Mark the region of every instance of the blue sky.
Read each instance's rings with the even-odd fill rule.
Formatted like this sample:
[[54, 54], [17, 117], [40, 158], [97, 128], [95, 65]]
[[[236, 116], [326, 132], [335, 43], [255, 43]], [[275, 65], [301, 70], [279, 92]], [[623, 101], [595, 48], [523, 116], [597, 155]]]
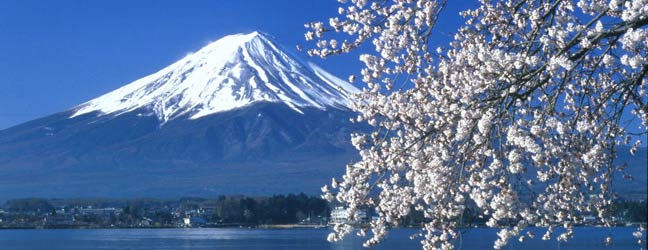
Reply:
[[[154, 72], [208, 43], [228, 34], [243, 33], [259, 30], [273, 35], [275, 40], [289, 48], [293, 48], [298, 44], [306, 44], [303, 38], [304, 23], [317, 20], [325, 21], [337, 12], [337, 2], [333, 0], [264, 0], [217, 1], [201, 0], [179, 1], [146, 0], [130, 1], [101, 1], [71, 0], [43, 1], [23, 0], [1, 0], [0, 5], [0, 100], [0, 129], [65, 110]], [[322, 60], [315, 58], [310, 59], [342, 78], [359, 71], [360, 65], [356, 54]], [[466, 8], [462, 0], [449, 7], [446, 19], [459, 26], [458, 10]], [[452, 25], [445, 26], [439, 41], [447, 42], [451, 36]]]

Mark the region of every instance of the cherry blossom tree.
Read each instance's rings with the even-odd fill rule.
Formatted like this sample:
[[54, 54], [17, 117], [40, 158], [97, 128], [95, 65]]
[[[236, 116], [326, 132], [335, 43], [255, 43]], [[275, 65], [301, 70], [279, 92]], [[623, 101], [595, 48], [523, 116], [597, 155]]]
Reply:
[[[631, 144], [633, 154], [641, 142], [631, 142], [645, 133], [648, 122], [648, 0], [531, 0], [481, 1], [478, 8], [460, 12], [465, 21], [448, 46], [437, 48], [429, 47], [435, 36], [435, 26], [444, 25], [439, 16], [447, 2], [442, 0], [341, 0], [338, 14], [327, 22], [307, 23], [306, 39], [315, 41], [308, 54], [322, 57], [351, 52], [364, 45], [373, 47], [373, 51], [359, 56], [364, 65], [360, 78], [367, 86], [357, 97], [358, 122], [366, 122], [376, 129], [370, 133], [353, 134], [352, 141], [362, 157], [359, 161], [348, 165], [344, 177], [323, 188], [325, 198], [340, 202], [348, 207], [349, 215], [364, 207], [374, 207], [379, 218], [370, 223], [372, 234], [365, 244], [372, 245], [381, 242], [389, 228], [414, 209], [422, 212], [427, 220], [421, 233], [423, 249], [453, 249], [463, 215], [469, 205], [476, 207], [480, 215], [487, 219], [487, 226], [501, 228], [493, 248], [500, 249], [513, 237], [521, 241], [534, 235], [525, 229], [530, 226], [547, 227], [542, 239], [568, 240], [573, 234], [573, 226], [582, 222], [583, 215], [594, 214], [602, 222], [610, 225], [610, 207], [615, 196], [612, 187], [613, 176], [623, 174], [623, 167], [612, 164], [619, 144]], [[328, 239], [334, 241], [353, 231], [350, 225], [338, 225]], [[557, 227], [564, 227], [564, 233], [553, 235]]]

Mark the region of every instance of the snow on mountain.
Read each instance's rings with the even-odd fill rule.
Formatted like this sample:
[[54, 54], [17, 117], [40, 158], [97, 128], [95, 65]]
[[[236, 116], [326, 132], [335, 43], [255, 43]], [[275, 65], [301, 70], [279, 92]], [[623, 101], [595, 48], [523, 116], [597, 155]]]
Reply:
[[342, 109], [350, 109], [351, 98], [358, 90], [348, 83], [330, 74], [312, 63], [303, 63], [284, 52], [268, 37], [258, 32], [253, 32], [248, 34], [237, 34], [224, 37], [214, 42], [157, 72], [137, 80], [118, 89], [76, 107], [71, 117], [97, 111], [102, 115], [118, 115], [142, 108], [151, 112], [143, 115], [155, 115], [163, 123], [181, 116], [187, 116], [194, 119], [221, 112], [235, 109], [259, 102], [283, 103], [298, 112], [302, 113], [302, 108], [311, 107], [323, 110], [331, 108]]

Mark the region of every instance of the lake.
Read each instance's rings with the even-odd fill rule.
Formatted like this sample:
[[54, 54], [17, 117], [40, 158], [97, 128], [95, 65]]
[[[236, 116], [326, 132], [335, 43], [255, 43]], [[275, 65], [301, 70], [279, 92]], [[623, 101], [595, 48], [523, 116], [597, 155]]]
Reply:
[[[281, 250], [285, 249], [336, 250], [362, 249], [363, 237], [348, 237], [342, 242], [330, 243], [325, 240], [329, 230], [328, 228], [311, 229], [307, 228], [291, 229], [249, 229], [227, 228], [211, 228], [207, 229], [91, 229], [87, 230], [75, 229], [29, 230], [0, 230], [0, 250], [30, 250], [41, 249], [58, 250], [67, 249], [100, 250], [141, 250], [148, 249], [165, 250], [250, 249]], [[544, 241], [538, 239], [542, 234], [541, 229], [531, 229], [537, 232], [537, 237], [522, 244], [516, 241], [509, 244], [506, 249], [545, 250], [552, 249], [641, 249], [631, 234], [636, 229], [627, 227], [613, 228], [603, 228], [587, 227], [575, 229], [575, 237], [568, 242]], [[461, 249], [492, 249], [492, 244], [496, 236], [496, 229], [477, 228], [465, 230], [462, 234]], [[397, 229], [390, 231], [389, 239], [373, 249], [421, 249], [418, 240], [409, 240], [409, 236], [416, 233], [417, 229]], [[613, 243], [608, 247], [603, 244], [604, 238], [609, 235], [613, 236]]]

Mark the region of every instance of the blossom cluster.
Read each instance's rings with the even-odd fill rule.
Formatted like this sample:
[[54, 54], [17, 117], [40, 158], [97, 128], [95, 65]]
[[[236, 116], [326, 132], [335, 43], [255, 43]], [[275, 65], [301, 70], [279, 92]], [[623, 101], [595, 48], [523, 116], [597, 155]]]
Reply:
[[[595, 214], [602, 223], [610, 223], [610, 206], [615, 195], [612, 189], [613, 176], [624, 169], [613, 164], [618, 145], [631, 143], [629, 131], [646, 131], [648, 118], [648, 0], [582, 0], [578, 1], [534, 0], [480, 1], [479, 7], [461, 12], [465, 22], [446, 48], [429, 48], [439, 16], [447, 2], [439, 0], [391, 0], [387, 1], [341, 0], [338, 16], [330, 19], [327, 25], [322, 22], [308, 23], [306, 38], [315, 41], [316, 47], [309, 50], [309, 54], [323, 57], [352, 51], [363, 43], [371, 43], [376, 52], [359, 56], [365, 66], [360, 73], [366, 88], [358, 95], [356, 122], [366, 122], [375, 128], [374, 132], [353, 134], [352, 144], [360, 151], [361, 160], [347, 166], [345, 176], [323, 189], [327, 198], [336, 200], [355, 210], [365, 206], [374, 207], [379, 219], [371, 222], [372, 237], [365, 244], [376, 244], [386, 236], [388, 228], [410, 213], [412, 208], [422, 212], [427, 220], [421, 242], [425, 249], [452, 249], [463, 214], [469, 206], [474, 206], [488, 221], [487, 226], [502, 228], [493, 247], [502, 249], [512, 237], [522, 241], [533, 234], [524, 230], [529, 226], [547, 227], [544, 239], [566, 240], [572, 237], [574, 225], [582, 222], [584, 214]], [[329, 239], [336, 241], [351, 230], [339, 225]], [[330, 32], [345, 34], [348, 38], [341, 41], [326, 38]], [[641, 127], [628, 128], [628, 119], [639, 119]], [[555, 227], [565, 227], [563, 234], [553, 235]]]

